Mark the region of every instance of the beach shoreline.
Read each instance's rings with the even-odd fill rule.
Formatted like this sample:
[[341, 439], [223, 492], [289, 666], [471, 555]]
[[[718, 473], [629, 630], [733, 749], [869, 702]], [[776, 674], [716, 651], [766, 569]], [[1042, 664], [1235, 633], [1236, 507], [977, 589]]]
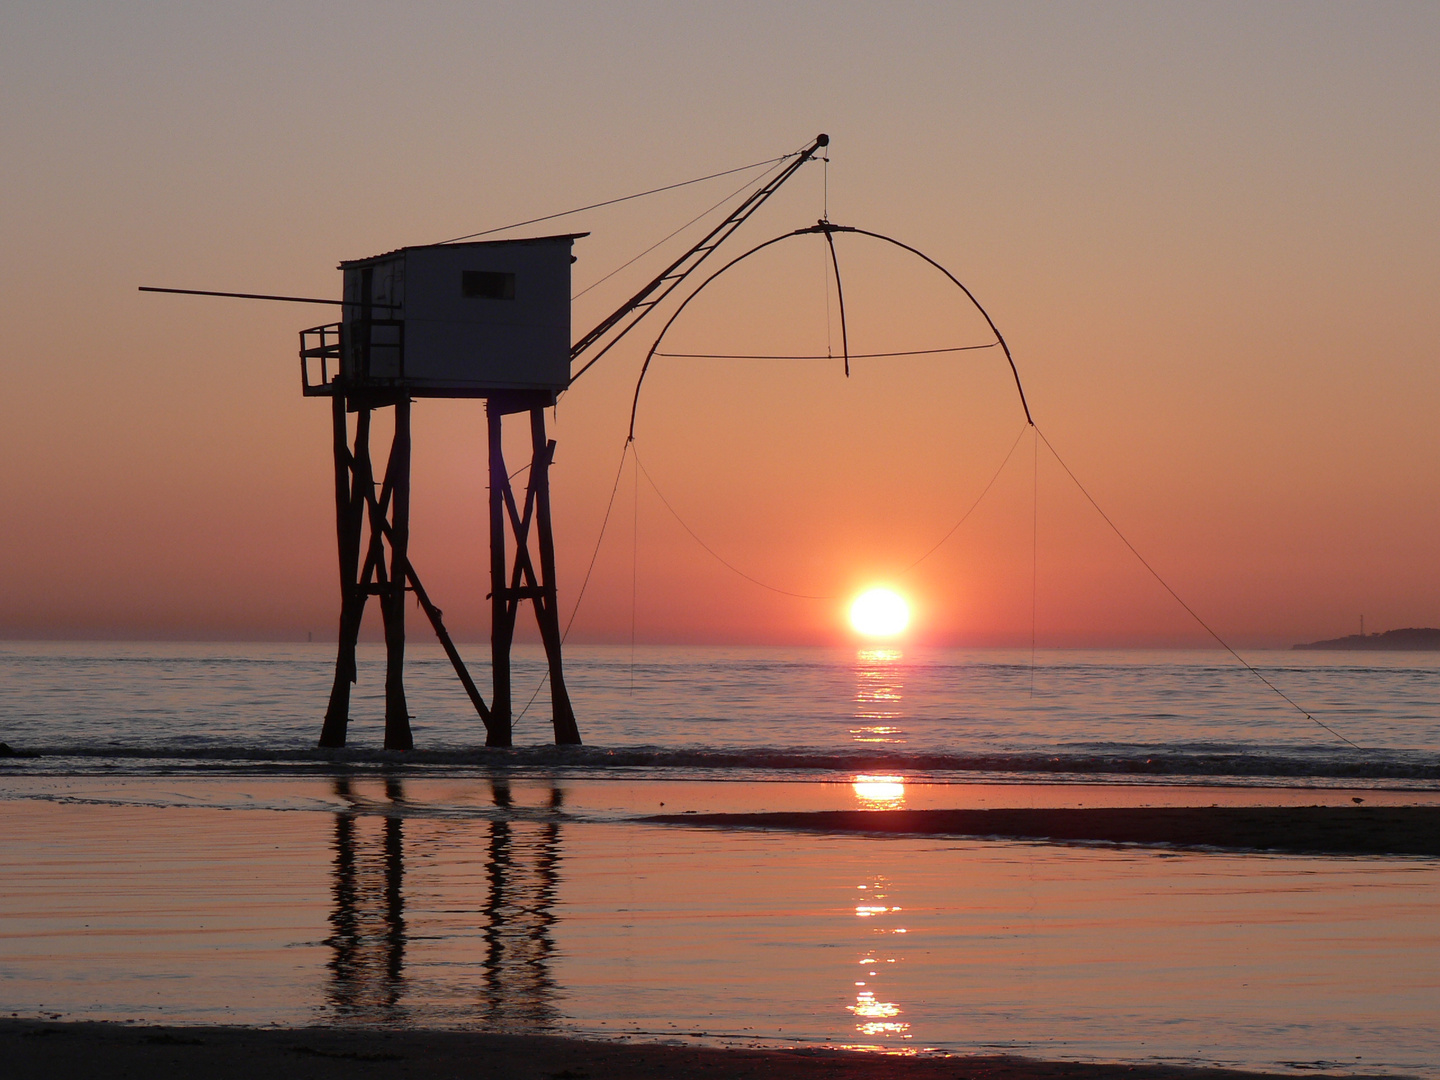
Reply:
[[[1275, 1075], [1336, 1069], [1434, 1077], [1435, 857], [1387, 854], [1440, 831], [1440, 805], [1371, 806], [1372, 792], [1339, 795], [1340, 807], [1224, 805], [1226, 791], [1173, 793], [1191, 805], [1090, 805], [1108, 791], [907, 785], [908, 812], [834, 808], [898, 785], [811, 784], [522, 780], [400, 780], [378, 776], [348, 780], [136, 778], [38, 780], [6, 801], [6, 1006], [26, 1018], [102, 1023], [98, 1034], [146, 1030], [162, 1041], [118, 1048], [136, 1076], [198, 1071], [144, 1054], [200, 1052], [147, 1025], [181, 1025], [187, 1040], [212, 1024], [330, 1036], [340, 1024], [374, 1033], [510, 1031], [562, 1032], [596, 1040], [684, 1041], [603, 1073], [551, 1047], [552, 1069], [512, 1075], [659, 1075], [678, 1049], [766, 1048], [764, 1061], [739, 1066], [733, 1055], [685, 1060], [694, 1075], [792, 1075], [794, 1063], [852, 1044], [961, 1055], [966, 1079], [1073, 1075], [1017, 1071], [974, 1055], [1217, 1066]], [[83, 1056], [109, 1057], [92, 1038], [24, 1035], [29, 1075], [94, 1075]], [[398, 1054], [368, 1040], [363, 1051], [295, 1039], [263, 1051], [280, 1075], [341, 1075], [290, 1069], [301, 1058], [372, 1073], [390, 1059], [326, 1058], [287, 1045], [339, 1053]], [[929, 1077], [915, 1060], [897, 1075], [868, 1060], [826, 1075]], [[1278, 851], [1244, 824], [1258, 822], [1311, 853]], [[1340, 858], [1320, 854], [1349, 832], [1364, 842]], [[1185, 827], [1195, 834], [1140, 837], [1135, 830]], [[37, 1058], [39, 1042], [76, 1040]], [[692, 808], [662, 826], [648, 815]], [[404, 1059], [428, 1061], [437, 1051], [415, 1048]], [[1386, 826], [1366, 840], [1363, 822]]]
[[[298, 1080], [408, 1077], [421, 1073], [434, 1080], [452, 1077], [503, 1077], [507, 1080], [614, 1080], [641, 1076], [702, 1077], [712, 1080], [825, 1077], [830, 1080], [1092, 1080], [1122, 1076], [1130, 1080], [1234, 1080], [1291, 1075], [1199, 1066], [1146, 1063], [1053, 1061], [1007, 1055], [895, 1054], [817, 1046], [791, 1049], [739, 1048], [586, 1039], [568, 1036], [504, 1034], [427, 1029], [255, 1028], [220, 1026], [167, 1026], [95, 1021], [27, 1020], [13, 1017], [0, 1020], [0, 1049], [8, 1076], [20, 1080], [109, 1080], [124, 1077], [205, 1076], [214, 1080], [247, 1080], [255, 1075], [284, 1076]], [[1337, 1062], [1296, 1062], [1314, 1080], [1360, 1074], [1339, 1070]]]
[[894, 809], [651, 815], [646, 821], [692, 827], [764, 829], [809, 832], [958, 837], [1072, 843], [1130, 844], [1313, 855], [1385, 855], [1440, 856], [1440, 806], [1363, 807], [1355, 806], [1106, 807], [971, 809]]

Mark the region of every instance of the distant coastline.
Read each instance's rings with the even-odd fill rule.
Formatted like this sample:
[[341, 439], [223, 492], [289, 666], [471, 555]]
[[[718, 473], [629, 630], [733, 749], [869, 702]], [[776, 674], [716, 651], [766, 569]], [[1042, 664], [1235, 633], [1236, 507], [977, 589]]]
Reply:
[[1372, 634], [1357, 634], [1344, 637], [1294, 645], [1292, 649], [1301, 650], [1440, 651], [1440, 628], [1403, 628]]

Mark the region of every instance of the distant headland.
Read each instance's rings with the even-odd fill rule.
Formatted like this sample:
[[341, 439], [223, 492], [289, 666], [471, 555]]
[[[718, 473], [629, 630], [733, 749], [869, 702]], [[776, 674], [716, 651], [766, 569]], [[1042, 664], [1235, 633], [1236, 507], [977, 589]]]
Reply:
[[1339, 638], [1293, 645], [1293, 650], [1360, 650], [1411, 651], [1440, 650], [1440, 628], [1405, 628], [1370, 634], [1357, 634]]

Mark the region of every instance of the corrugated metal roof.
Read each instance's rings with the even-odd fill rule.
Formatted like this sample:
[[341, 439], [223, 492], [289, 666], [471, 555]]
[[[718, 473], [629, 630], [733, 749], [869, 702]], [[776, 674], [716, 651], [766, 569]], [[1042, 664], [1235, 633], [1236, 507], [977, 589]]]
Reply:
[[589, 236], [589, 232], [558, 234], [536, 237], [455, 243], [420, 245], [411, 245], [380, 254], [362, 258], [342, 261], [337, 267], [341, 269], [387, 259], [408, 251], [432, 249], [441, 247], [454, 248], [526, 244], [568, 240], [572, 240]]

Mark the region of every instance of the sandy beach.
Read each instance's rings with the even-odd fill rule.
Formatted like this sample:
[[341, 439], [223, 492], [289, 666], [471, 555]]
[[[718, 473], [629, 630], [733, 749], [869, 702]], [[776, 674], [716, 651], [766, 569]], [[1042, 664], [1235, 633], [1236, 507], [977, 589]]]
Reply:
[[[1435, 856], [1440, 808], [1427, 793], [1032, 785], [907, 785], [912, 810], [844, 809], [855, 785], [531, 778], [60, 777], [12, 783], [0, 853], [8, 870], [0, 904], [9, 1058], [30, 1075], [228, 1075], [231, 1057], [279, 1075], [400, 1074], [420, 1062], [494, 1060], [494, 1075], [792, 1075], [801, 1067], [836, 1075], [998, 1076], [1072, 1075], [1098, 1061], [1288, 1073], [1434, 1076]], [[527, 1048], [480, 1032], [532, 1032]], [[824, 1057], [849, 1045], [877, 1056]], [[955, 1056], [935, 1065], [927, 1048]]]
[[698, 826], [889, 834], [934, 835], [1204, 847], [1331, 855], [1440, 855], [1440, 806], [1379, 807], [1285, 806], [1265, 807], [1030, 808], [951, 810], [870, 810], [668, 815], [650, 817], [652, 821]]
[[[634, 1077], [703, 1077], [707, 1080], [778, 1077], [879, 1080], [1091, 1080], [1123, 1076], [1131, 1080], [1217, 1080], [1274, 1074], [1156, 1065], [1050, 1062], [1011, 1056], [904, 1056], [829, 1049], [755, 1050], [589, 1041], [559, 1037], [431, 1031], [367, 1031], [314, 1028], [159, 1027], [105, 1023], [50, 1023], [0, 1019], [0, 1048], [9, 1078], [54, 1080], [197, 1076], [225, 1080], [277, 1075], [303, 1080], [364, 1077], [503, 1078], [509, 1080], [623, 1080]], [[1306, 1072], [1317, 1078], [1335, 1074]]]

